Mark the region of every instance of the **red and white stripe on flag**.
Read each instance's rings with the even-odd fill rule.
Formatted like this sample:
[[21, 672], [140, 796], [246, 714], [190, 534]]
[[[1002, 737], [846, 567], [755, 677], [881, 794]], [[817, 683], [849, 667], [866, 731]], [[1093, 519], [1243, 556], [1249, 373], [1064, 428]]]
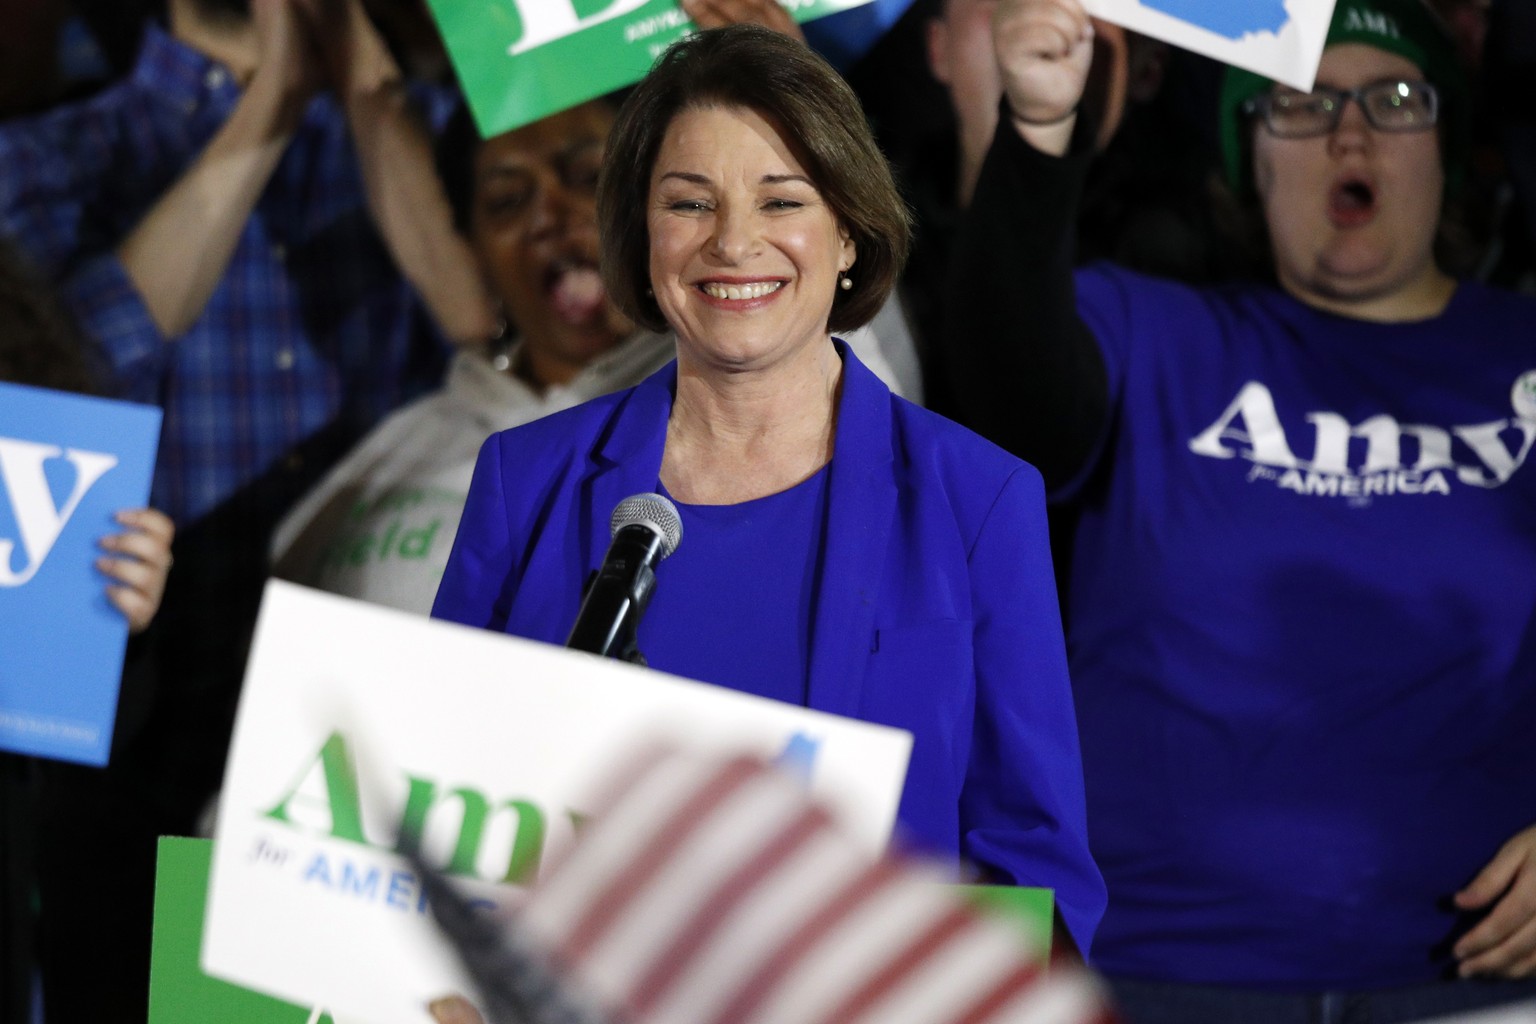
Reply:
[[550, 952], [558, 969], [621, 1020], [660, 1024], [1025, 1024], [1076, 1024], [1111, 1020], [1101, 989], [1087, 971], [1059, 964], [1044, 972], [1041, 954], [1018, 929], [974, 909], [924, 865], [894, 857], [878, 859], [843, 833], [797, 782], [749, 756], [721, 762], [669, 749], [650, 751], [625, 767], [574, 846], [551, 868], [520, 914], [524, 933]]

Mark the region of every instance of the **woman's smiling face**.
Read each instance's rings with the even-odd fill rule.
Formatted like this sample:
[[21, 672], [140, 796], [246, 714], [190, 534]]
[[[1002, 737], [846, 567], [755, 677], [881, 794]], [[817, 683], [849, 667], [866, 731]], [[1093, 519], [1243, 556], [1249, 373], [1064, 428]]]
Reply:
[[753, 109], [711, 106], [685, 109], [670, 123], [651, 174], [647, 219], [650, 241], [650, 276], [657, 304], [678, 335], [680, 361], [725, 371], [761, 369], [824, 342], [839, 274], [854, 264], [854, 245], [798, 157], [774, 124]]

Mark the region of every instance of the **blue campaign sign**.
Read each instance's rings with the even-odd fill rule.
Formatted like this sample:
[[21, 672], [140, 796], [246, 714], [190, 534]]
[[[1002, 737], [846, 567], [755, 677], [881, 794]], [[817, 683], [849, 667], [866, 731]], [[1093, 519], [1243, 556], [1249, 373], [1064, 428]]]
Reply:
[[1144, 5], [1153, 8], [1232, 40], [1241, 40], [1246, 34], [1267, 33], [1278, 35], [1288, 22], [1290, 16], [1282, 0], [1262, 0], [1246, 3], [1235, 3], [1230, 0], [1143, 0]]
[[0, 750], [97, 765], [107, 763], [127, 634], [127, 622], [104, 595], [108, 580], [95, 567], [100, 538], [123, 530], [112, 517], [119, 510], [146, 506], [162, 416], [159, 408], [0, 383]]

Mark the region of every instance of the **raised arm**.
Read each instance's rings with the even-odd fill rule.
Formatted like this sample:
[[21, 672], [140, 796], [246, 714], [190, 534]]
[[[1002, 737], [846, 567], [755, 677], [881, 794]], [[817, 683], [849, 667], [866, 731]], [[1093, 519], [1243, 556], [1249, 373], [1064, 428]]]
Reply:
[[344, 108], [362, 170], [369, 210], [399, 269], [421, 297], [447, 337], [456, 343], [479, 343], [494, 334], [492, 303], [468, 245], [454, 228], [450, 207], [435, 169], [430, 137], [407, 92], [399, 69], [359, 0], [319, 0], [321, 15], [319, 38], [325, 41], [325, 53], [332, 84]]
[[253, 0], [252, 15], [260, 53], [258, 66], [234, 111], [195, 162], [155, 204], [119, 246], [116, 254], [129, 281], [140, 295], [163, 339], [174, 341], [195, 323], [225, 272], [247, 220], [301, 120], [303, 111], [319, 82], [318, 67], [298, 0]]
[[1095, 338], [1077, 313], [1072, 274], [1077, 210], [1092, 150], [1093, 126], [1076, 112], [1087, 78], [1092, 47], [1092, 24], [1077, 0], [1001, 0], [994, 22], [994, 39], [1005, 91], [998, 130], [959, 232], [950, 270], [946, 351], [959, 408], [969, 426], [1038, 467], [1050, 491], [1057, 492], [1082, 477], [1108, 421], [1108, 389], [1103, 358]]

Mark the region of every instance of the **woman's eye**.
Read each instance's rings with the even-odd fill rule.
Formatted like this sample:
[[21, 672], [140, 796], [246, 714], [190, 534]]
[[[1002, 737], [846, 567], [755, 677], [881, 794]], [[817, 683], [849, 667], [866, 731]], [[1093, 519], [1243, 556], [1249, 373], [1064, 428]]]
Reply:
[[677, 212], [703, 212], [709, 210], [706, 201], [693, 199], [672, 200], [668, 205], [668, 209]]
[[526, 191], [492, 193], [482, 199], [482, 207], [487, 214], [494, 217], [505, 216], [516, 213], [524, 208], [529, 200], [530, 193]]
[[576, 164], [567, 169], [564, 176], [565, 183], [570, 187], [594, 192], [600, 175], [601, 165], [595, 162], [587, 164]]
[[773, 211], [780, 211], [797, 209], [801, 208], [804, 204], [800, 202], [788, 199], [770, 199], [764, 204], [764, 208]]

